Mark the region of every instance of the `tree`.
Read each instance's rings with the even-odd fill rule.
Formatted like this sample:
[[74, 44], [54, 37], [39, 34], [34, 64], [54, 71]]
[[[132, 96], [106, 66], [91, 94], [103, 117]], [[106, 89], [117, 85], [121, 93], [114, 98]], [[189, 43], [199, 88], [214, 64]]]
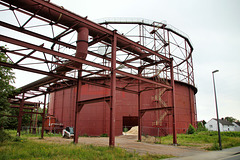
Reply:
[[197, 125], [197, 131], [207, 131], [207, 128], [206, 128], [204, 123], [207, 123], [203, 120], [202, 122], [198, 122]]
[[193, 124], [189, 124], [189, 127], [187, 131], [187, 134], [191, 134], [195, 133], [196, 130], [195, 129], [192, 125]]
[[[8, 97], [14, 93], [15, 92], [15, 88], [10, 84], [13, 83], [14, 83], [15, 78], [14, 73], [12, 69], [12, 68], [1, 66], [0, 67], [0, 115], [3, 115], [8, 114], [10, 104], [8, 101]], [[0, 46], [0, 62], [11, 63], [11, 62], [4, 52], [5, 48], [6, 47]], [[4, 116], [0, 116], [0, 128], [4, 127], [8, 123], [6, 123], [8, 118]]]
[[205, 128], [206, 121], [204, 120], [203, 119], [202, 123]]
[[234, 122], [238, 120], [232, 117], [225, 117], [224, 119], [228, 121], [229, 122]]

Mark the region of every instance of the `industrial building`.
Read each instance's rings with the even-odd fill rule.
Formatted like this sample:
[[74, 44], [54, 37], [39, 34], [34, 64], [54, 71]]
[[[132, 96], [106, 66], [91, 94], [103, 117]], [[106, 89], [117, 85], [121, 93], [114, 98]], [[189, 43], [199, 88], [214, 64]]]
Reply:
[[[3, 11], [14, 12], [17, 24], [10, 21], [0, 22], [1, 27], [20, 35], [26, 35], [19, 38], [14, 36], [14, 34], [0, 35], [0, 41], [13, 45], [18, 49], [6, 49], [2, 51], [10, 56], [17, 55], [12, 64], [1, 62], [0, 65], [35, 73], [47, 76], [22, 87], [20, 94], [11, 100], [20, 102], [18, 121], [19, 119], [18, 132], [20, 136], [21, 124], [21, 119], [23, 112], [24, 101], [33, 98], [44, 95], [44, 111], [48, 106], [48, 115], [45, 128], [60, 126], [64, 127], [70, 126], [75, 128], [74, 142], [78, 143], [78, 135], [98, 136], [102, 134], [109, 134], [109, 146], [115, 146], [115, 136], [122, 134], [123, 129], [138, 125], [138, 139], [141, 140], [141, 134], [159, 136], [173, 134], [173, 144], [177, 143], [176, 133], [185, 133], [190, 123], [196, 127], [197, 118], [195, 96], [197, 90], [195, 86], [192, 57], [193, 49], [190, 39], [186, 34], [166, 23], [136, 18], [106, 18], [94, 22], [69, 11], [48, 1], [38, 0], [20, 0], [16, 1], [2, 0], [0, 4], [7, 9]], [[40, 114], [45, 118], [45, 113], [32, 113]], [[18, 13], [25, 18], [18, 18]], [[50, 97], [47, 103], [46, 94]]]

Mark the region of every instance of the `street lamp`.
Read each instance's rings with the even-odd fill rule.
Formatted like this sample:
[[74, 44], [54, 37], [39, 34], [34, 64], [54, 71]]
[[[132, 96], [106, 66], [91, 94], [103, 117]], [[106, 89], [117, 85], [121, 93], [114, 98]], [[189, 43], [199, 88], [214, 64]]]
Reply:
[[213, 80], [214, 90], [215, 98], [216, 110], [217, 120], [218, 132], [219, 146], [220, 150], [222, 150], [221, 138], [220, 131], [219, 122], [218, 109], [217, 102], [216, 89], [215, 84], [214, 73], [219, 72], [219, 70], [216, 70], [212, 72]]

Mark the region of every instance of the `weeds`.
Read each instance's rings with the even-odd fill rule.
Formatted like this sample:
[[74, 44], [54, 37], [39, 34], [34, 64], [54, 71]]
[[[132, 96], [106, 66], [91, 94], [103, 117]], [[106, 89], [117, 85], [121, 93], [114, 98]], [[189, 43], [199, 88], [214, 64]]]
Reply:
[[16, 142], [10, 141], [1, 143], [0, 148], [0, 159], [110, 159], [108, 160], [115, 159], [136, 159], [149, 160], [168, 158], [172, 156], [152, 155], [149, 154], [145, 155], [140, 155], [136, 153], [132, 153], [128, 152], [123, 149], [117, 147], [113, 148], [106, 147], [102, 147], [91, 145], [81, 145], [67, 144], [63, 145], [57, 144], [52, 144], [40, 142], [33, 141], [29, 140], [23, 141], [14, 141]]
[[11, 140], [11, 138], [12, 138], [10, 134], [6, 132], [2, 129], [0, 129], [0, 142], [2, 142]]
[[[189, 134], [179, 134], [177, 135], [177, 139], [179, 144], [185, 146], [196, 146], [200, 147], [205, 145], [209, 145], [211, 147], [205, 147], [205, 149], [210, 150], [217, 150], [219, 149], [217, 139], [218, 141], [218, 132], [214, 131], [203, 131], [199, 132], [195, 132], [194, 134], [187, 135]], [[240, 146], [240, 132], [221, 132], [222, 143], [222, 147], [224, 148], [228, 148], [238, 146]], [[173, 138], [170, 134], [169, 136], [161, 137], [161, 143], [164, 144], [171, 144], [172, 142], [172, 138]]]

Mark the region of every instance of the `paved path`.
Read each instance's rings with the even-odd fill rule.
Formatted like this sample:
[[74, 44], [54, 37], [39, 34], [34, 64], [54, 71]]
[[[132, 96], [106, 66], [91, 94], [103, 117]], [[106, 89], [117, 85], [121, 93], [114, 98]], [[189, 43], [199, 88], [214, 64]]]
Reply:
[[240, 147], [232, 147], [234, 148], [224, 149], [221, 151], [211, 151], [202, 153], [194, 154], [190, 156], [180, 157], [167, 159], [170, 160], [240, 160]]

